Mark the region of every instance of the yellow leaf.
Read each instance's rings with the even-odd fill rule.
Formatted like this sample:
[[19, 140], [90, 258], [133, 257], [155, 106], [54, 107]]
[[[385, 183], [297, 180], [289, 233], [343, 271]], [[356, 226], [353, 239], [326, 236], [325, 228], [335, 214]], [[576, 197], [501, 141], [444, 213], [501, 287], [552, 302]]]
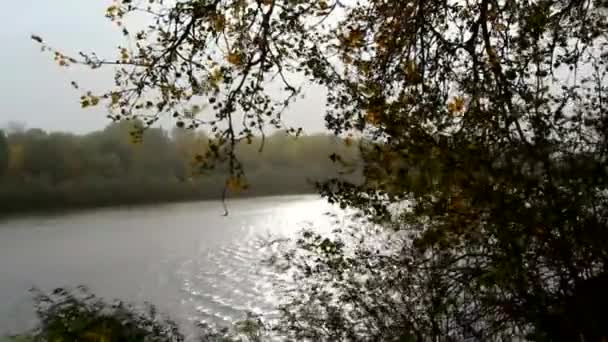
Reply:
[[217, 68], [210, 74], [209, 75], [209, 80], [211, 84], [212, 85], [217, 87], [219, 83], [223, 80], [223, 74], [221, 70], [222, 69]]
[[226, 19], [224, 15], [218, 14], [220, 15], [216, 15], [214, 19], [213, 24], [215, 31], [223, 31], [226, 25]]
[[91, 105], [94, 106], [98, 105], [100, 101], [100, 98], [96, 96], [90, 96]]
[[375, 37], [375, 42], [378, 48], [378, 49], [382, 50], [388, 47], [388, 43], [391, 41], [388, 39], [383, 35], [379, 35]]
[[453, 114], [456, 114], [461, 113], [464, 111], [465, 103], [464, 98], [460, 96], [456, 96], [449, 104], [448, 102], [448, 111]]
[[242, 178], [238, 177], [231, 177], [227, 182], [227, 187], [230, 191], [237, 192], [247, 189], [247, 185]]
[[376, 112], [371, 110], [367, 112], [365, 116], [365, 121], [373, 125], [378, 125], [380, 122], [380, 115]]
[[120, 94], [116, 92], [112, 92], [110, 95], [111, 101], [111, 105], [117, 105], [121, 98], [121, 96]]
[[231, 52], [230, 54], [229, 52], [228, 58], [227, 58], [229, 63], [239, 66], [243, 64], [243, 55], [237, 52]]
[[108, 7], [107, 7], [106, 11], [106, 15], [110, 16], [114, 16], [119, 9], [117, 5], [112, 5]]
[[369, 62], [363, 61], [358, 61], [356, 64], [356, 65], [363, 74], [368, 74], [371, 70], [371, 65]]
[[354, 29], [352, 30], [351, 30], [346, 38], [345, 42], [347, 46], [354, 47], [361, 46], [363, 42], [364, 36], [364, 31], [359, 29]]
[[121, 61], [126, 62], [129, 60], [129, 53], [127, 49], [125, 48], [121, 48], [120, 55], [121, 53]]
[[415, 82], [416, 83], [421, 81], [421, 76], [419, 72], [419, 68], [415, 62], [411, 60], [406, 63], [402, 67], [405, 73], [406, 79], [411, 82]]
[[342, 60], [347, 64], [351, 64], [353, 61], [352, 57], [349, 54], [345, 53], [342, 56]]

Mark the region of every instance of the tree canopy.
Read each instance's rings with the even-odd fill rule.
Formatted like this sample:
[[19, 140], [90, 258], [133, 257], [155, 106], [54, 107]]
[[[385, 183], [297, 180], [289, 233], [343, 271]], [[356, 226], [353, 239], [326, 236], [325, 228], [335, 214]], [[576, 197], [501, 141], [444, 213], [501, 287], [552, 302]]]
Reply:
[[[606, 335], [605, 288], [608, 263], [607, 198], [608, 146], [607, 85], [607, 2], [600, 0], [424, 0], [234, 0], [114, 1], [105, 14], [121, 28], [130, 43], [119, 49], [117, 58], [106, 59], [93, 53], [70, 56], [48, 46], [39, 36], [31, 37], [53, 52], [59, 65], [84, 64], [93, 68], [115, 66], [115, 87], [103, 94], [84, 93], [80, 103], [85, 107], [106, 103], [114, 120], [137, 117], [150, 126], [164, 115], [175, 116], [178, 127], [208, 126], [216, 141], [205, 159], [228, 161], [231, 180], [245, 173], [235, 153], [235, 146], [270, 126], [283, 126], [281, 115], [311, 83], [325, 87], [327, 106], [324, 115], [327, 128], [347, 141], [357, 135], [365, 181], [356, 183], [338, 179], [320, 184], [320, 191], [333, 202], [359, 209], [374, 222], [387, 225], [407, 235], [393, 262], [376, 266], [402, 268], [404, 276], [390, 280], [409, 296], [409, 304], [392, 305], [390, 315], [368, 311], [368, 318], [385, 323], [381, 329], [343, 324], [323, 326], [341, 313], [329, 300], [319, 301], [327, 310], [296, 317], [313, 325], [294, 324], [306, 336], [350, 338], [361, 337], [393, 339], [403, 336], [449, 340], [471, 338], [486, 340], [504, 336], [525, 336], [539, 340], [593, 340]], [[125, 25], [134, 12], [148, 16], [148, 26], [131, 32]], [[330, 257], [322, 270], [354, 270], [354, 266]], [[341, 287], [357, 299], [375, 292], [353, 294], [352, 288]], [[341, 162], [341, 155], [332, 155], [333, 161]], [[352, 305], [370, 303], [353, 299]]]

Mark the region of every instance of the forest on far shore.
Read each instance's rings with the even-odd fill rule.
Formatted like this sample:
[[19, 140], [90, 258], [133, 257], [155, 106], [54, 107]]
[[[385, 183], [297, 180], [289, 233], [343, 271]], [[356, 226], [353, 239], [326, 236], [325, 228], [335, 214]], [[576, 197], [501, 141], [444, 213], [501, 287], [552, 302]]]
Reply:
[[[161, 128], [147, 128], [142, 137], [133, 135], [134, 122], [120, 122], [108, 125], [105, 129], [81, 135], [59, 132], [49, 132], [39, 129], [14, 128], [0, 132], [0, 214], [30, 211], [192, 200], [220, 198], [227, 180], [226, 165], [210, 170], [201, 167], [212, 141], [204, 132], [177, 128], [168, 131]], [[254, 138], [251, 143], [239, 142], [236, 153], [247, 173], [237, 186], [230, 189], [228, 197], [308, 193], [314, 192], [314, 182], [340, 176], [343, 168], [330, 160], [330, 155], [337, 153], [345, 160], [357, 160], [358, 149], [349, 141], [322, 134], [294, 137], [281, 130], [266, 137], [261, 151], [261, 138]]]

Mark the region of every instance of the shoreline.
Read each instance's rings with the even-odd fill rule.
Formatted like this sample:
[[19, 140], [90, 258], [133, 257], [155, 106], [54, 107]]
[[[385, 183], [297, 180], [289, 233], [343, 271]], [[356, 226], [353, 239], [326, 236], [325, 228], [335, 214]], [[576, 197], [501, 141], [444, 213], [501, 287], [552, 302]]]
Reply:
[[[186, 196], [174, 198], [143, 198], [135, 200], [116, 201], [111, 203], [100, 201], [96, 203], [92, 202], [67, 205], [60, 203], [47, 203], [43, 206], [29, 207], [21, 207], [18, 209], [7, 210], [4, 208], [0, 209], [0, 221], [12, 219], [17, 219], [29, 216], [59, 215], [101, 209], [125, 209], [159, 205], [200, 202], [213, 201], [222, 202], [221, 193], [216, 196], [210, 195], [194, 196]], [[230, 201], [257, 198], [265, 198], [291, 196], [319, 195], [317, 191], [311, 190], [309, 191], [289, 191], [241, 193], [228, 195], [226, 199], [229, 211], [230, 208]]]

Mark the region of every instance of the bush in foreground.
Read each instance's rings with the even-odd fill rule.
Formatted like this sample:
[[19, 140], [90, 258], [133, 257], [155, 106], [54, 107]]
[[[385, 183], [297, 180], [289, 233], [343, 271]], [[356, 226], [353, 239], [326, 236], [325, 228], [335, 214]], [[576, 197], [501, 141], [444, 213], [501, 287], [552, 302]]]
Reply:
[[[141, 308], [122, 301], [106, 301], [92, 294], [84, 285], [73, 289], [58, 288], [48, 294], [37, 290], [33, 290], [36, 313], [39, 321], [38, 326], [31, 331], [19, 335], [11, 336], [7, 340], [13, 342], [70, 342], [74, 341], [85, 342], [179, 342], [185, 340], [185, 336], [174, 321], [159, 313], [153, 305], [147, 304]], [[199, 325], [201, 330], [198, 340], [202, 342], [229, 342], [262, 341], [263, 324], [261, 320], [249, 314], [245, 320], [236, 323], [233, 327], [220, 329], [204, 324]]]

